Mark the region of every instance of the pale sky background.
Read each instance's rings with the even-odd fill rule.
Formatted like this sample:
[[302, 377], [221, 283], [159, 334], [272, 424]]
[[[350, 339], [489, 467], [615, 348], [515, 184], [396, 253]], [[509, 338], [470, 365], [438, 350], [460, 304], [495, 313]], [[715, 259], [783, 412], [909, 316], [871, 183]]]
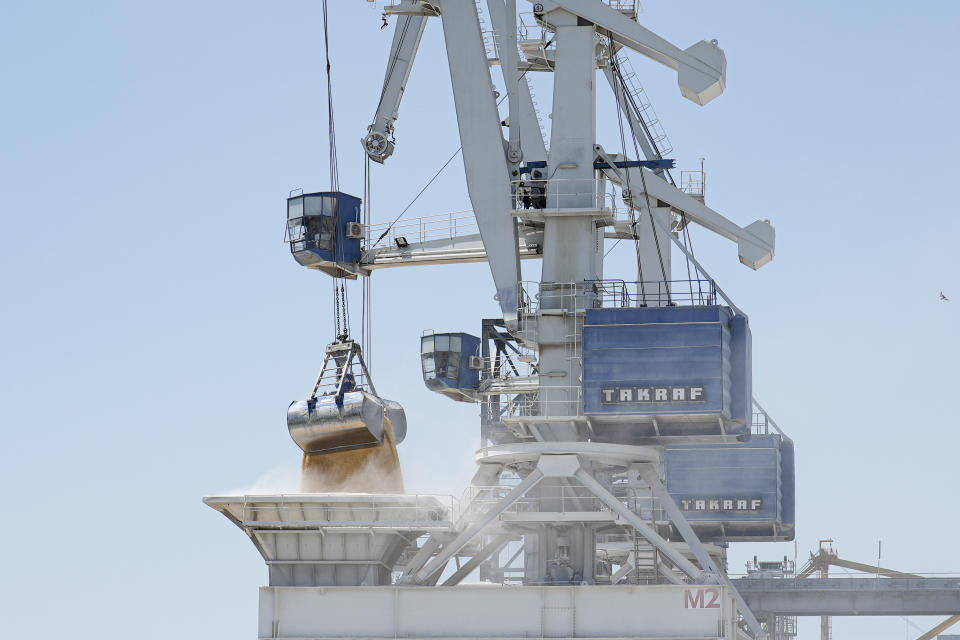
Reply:
[[[333, 331], [329, 279], [296, 265], [283, 242], [284, 199], [291, 188], [327, 189], [327, 143], [320, 2], [3, 2], [0, 17], [0, 347], [1, 485], [0, 536], [5, 554], [0, 575], [0, 636], [43, 638], [255, 638], [257, 587], [266, 582], [266, 567], [243, 533], [199, 501], [204, 494], [293, 485], [300, 452], [285, 433], [284, 408], [307, 393]], [[821, 538], [833, 537], [843, 557], [871, 563], [882, 540], [884, 565], [911, 572], [958, 572], [957, 421], [960, 291], [956, 163], [960, 4], [953, 2], [729, 2], [646, 0], [641, 23], [681, 46], [717, 37], [728, 58], [727, 91], [703, 109], [680, 97], [674, 72], [634, 54], [632, 60], [676, 149], [679, 168], [694, 168], [706, 157], [708, 204], [741, 224], [769, 217], [777, 229], [777, 259], [757, 273], [738, 264], [735, 245], [696, 227], [692, 234], [698, 258], [752, 319], [755, 394], [797, 443], [798, 545], [801, 561]], [[375, 274], [373, 374], [380, 392], [405, 404], [410, 430], [400, 452], [409, 491], [460, 493], [472, 472], [478, 409], [431, 394], [419, 379], [418, 338], [422, 329], [479, 331], [481, 318], [497, 315], [487, 265], [381, 271]], [[373, 166], [373, 219], [391, 220], [459, 144], [439, 20], [429, 23], [397, 123], [398, 150], [385, 167]], [[365, 1], [331, 1], [334, 79], [342, 190], [361, 195], [363, 158], [359, 142], [376, 106], [391, 36]], [[913, 639], [937, 620], [835, 619], [835, 639]], [[452, 164], [407, 215], [421, 215], [469, 207], [460, 161]], [[739, 572], [748, 558], [794, 556], [794, 544], [735, 544], [730, 571]], [[599, 141], [614, 150], [619, 144], [609, 92], [600, 84]], [[612, 253], [607, 274], [633, 280], [629, 245]], [[550, 77], [533, 79], [543, 114], [549, 113]], [[801, 639], [818, 638], [815, 619], [801, 621]]]

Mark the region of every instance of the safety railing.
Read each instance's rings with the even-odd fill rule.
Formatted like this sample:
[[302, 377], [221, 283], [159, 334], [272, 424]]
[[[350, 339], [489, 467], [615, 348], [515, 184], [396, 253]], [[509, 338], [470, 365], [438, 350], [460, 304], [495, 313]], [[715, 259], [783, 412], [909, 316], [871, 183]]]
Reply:
[[715, 283], [711, 280], [698, 280], [652, 281], [642, 281], [630, 282], [619, 280], [608, 280], [598, 281], [600, 306], [605, 308], [618, 307], [667, 306], [709, 306], [717, 303], [717, 295]]
[[503, 418], [521, 418], [542, 416], [551, 417], [564, 416], [577, 417], [582, 415], [582, 388], [578, 386], [546, 386], [540, 385], [536, 392], [520, 394], [510, 397]]
[[457, 503], [451, 495], [421, 494], [375, 497], [369, 499], [365, 496], [352, 499], [348, 494], [334, 495], [329, 498], [301, 494], [273, 496], [268, 500], [255, 496], [244, 500], [242, 514], [243, 526], [271, 528], [301, 528], [305, 526], [328, 527], [388, 527], [406, 523], [417, 523], [443, 525], [452, 523]]
[[608, 181], [603, 179], [583, 178], [550, 178], [544, 169], [535, 169], [529, 178], [511, 181], [513, 209], [518, 211], [527, 210], [543, 210], [578, 209], [603, 211], [604, 215], [611, 218], [608, 224], [612, 224], [617, 216], [628, 217], [628, 210]]
[[796, 573], [796, 566], [793, 560], [785, 559], [781, 561], [766, 562], [762, 561], [747, 561], [745, 565], [748, 577], [794, 578]]
[[545, 47], [547, 40], [544, 31], [533, 12], [520, 12], [518, 18], [518, 35], [521, 40], [530, 40], [539, 39]]
[[765, 435], [773, 433], [779, 434], [785, 438], [790, 439], [763, 408], [759, 404], [754, 397], [753, 402], [753, 407], [751, 427], [751, 433], [759, 435]]
[[639, 0], [603, 0], [604, 4], [625, 14], [629, 17], [636, 18], [637, 14], [641, 9]]
[[719, 304], [718, 293], [714, 281], [701, 279], [662, 281], [638, 281], [632, 282], [616, 279], [586, 281], [578, 283], [541, 283], [525, 281], [520, 284], [520, 312], [528, 316], [551, 310], [582, 313], [585, 309], [598, 308], [619, 308], [653, 306], [706, 306]]
[[403, 248], [410, 244], [441, 240], [448, 240], [480, 233], [472, 210], [460, 210], [451, 212], [400, 220], [393, 223], [381, 223], [367, 227], [364, 250], [383, 247]]
[[705, 172], [701, 170], [695, 171], [681, 171], [680, 187], [683, 192], [703, 202], [705, 195]]
[[525, 350], [519, 354], [511, 353], [509, 359], [503, 355], [495, 355], [481, 358], [482, 366], [480, 373], [481, 380], [504, 380], [516, 378], [524, 378], [536, 373], [535, 364], [537, 360], [536, 354], [530, 350]]
[[[383, 4], [383, 9], [386, 15], [409, 13], [411, 6], [415, 7], [425, 15], [436, 16], [440, 15], [439, 3], [435, 0], [419, 0], [419, 2], [412, 2], [412, 0], [385, 0]], [[374, 8], [376, 4], [376, 0], [366, 0]]]
[[[542, 483], [511, 504], [503, 513], [513, 515], [539, 513], [612, 512], [608, 505], [584, 487], [555, 484]], [[458, 523], [468, 522], [488, 512], [503, 500], [519, 481], [518, 479], [507, 484], [494, 486], [471, 486], [465, 491], [456, 507], [454, 521]], [[649, 495], [649, 490], [614, 486], [614, 491], [619, 501], [646, 521], [666, 520], [665, 513], [657, 500]]]
[[539, 398], [539, 390], [526, 393], [500, 393], [500, 403], [496, 415], [490, 415], [491, 421], [501, 422], [505, 419], [515, 418], [527, 418], [539, 415], [539, 404], [536, 399]]

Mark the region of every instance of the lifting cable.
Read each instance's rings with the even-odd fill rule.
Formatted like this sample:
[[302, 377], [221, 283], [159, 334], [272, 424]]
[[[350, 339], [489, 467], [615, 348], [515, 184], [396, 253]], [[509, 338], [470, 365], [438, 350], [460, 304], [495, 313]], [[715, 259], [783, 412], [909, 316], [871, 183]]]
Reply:
[[[361, 328], [361, 350], [365, 355], [365, 359], [368, 369], [372, 367], [372, 292], [371, 275], [363, 279], [363, 290]], [[363, 203], [364, 209], [363, 225], [368, 229], [372, 218], [371, 211], [370, 166], [370, 157], [365, 154]]]
[[[690, 256], [695, 256], [689, 231], [689, 226], [690, 222], [685, 213], [681, 213], [681, 219], [683, 239], [683, 243], [689, 253]], [[694, 268], [697, 273], [697, 289], [700, 302], [703, 303], [703, 294], [701, 282], [701, 275], [695, 266]], [[693, 297], [692, 277], [690, 267], [691, 260], [686, 258], [686, 263], [688, 275], [688, 280], [690, 283], [690, 288], [691, 300]]]
[[[672, 297], [670, 289], [669, 277], [666, 271], [665, 265], [657, 231], [653, 219], [654, 213], [651, 206], [650, 198], [645, 181], [644, 170], [641, 166], [639, 170], [652, 231], [664, 284], [666, 291], [668, 304], [672, 304]], [[627, 88], [626, 83], [620, 71], [619, 66], [615, 65], [613, 70], [621, 87], [621, 94], [627, 99]], [[639, 159], [641, 155], [636, 134], [631, 126], [631, 138], [635, 153], [635, 157]], [[642, 123], [642, 118], [638, 110], [636, 114], [638, 120]], [[629, 175], [629, 169], [627, 169], [627, 175]], [[633, 109], [637, 110], [635, 104]]]
[[[646, 290], [643, 284], [644, 279], [642, 265], [640, 257], [641, 253], [637, 224], [636, 211], [631, 205], [629, 208], [631, 219], [631, 234], [634, 240], [639, 283], [638, 290], [643, 306], [647, 306], [646, 294]], [[620, 100], [616, 100], [618, 120], [622, 151], [624, 158], [626, 158], [626, 141], [623, 120], [623, 111]], [[625, 168], [624, 173], [625, 185], [627, 192], [632, 194], [630, 186], [630, 173], [629, 168]], [[618, 93], [624, 90], [623, 85], [618, 83], [615, 88]], [[615, 62], [613, 66], [614, 73], [619, 77]], [[609, 250], [612, 251], [616, 244]]]
[[[328, 119], [330, 191], [339, 191], [338, 161], [335, 134], [335, 125], [332, 89], [331, 66], [329, 43], [329, 31], [328, 0], [323, 0], [322, 7], [327, 95]], [[344, 278], [334, 277], [333, 282], [334, 311], [335, 319], [335, 337], [338, 341], [349, 336], [350, 330], [349, 303]], [[338, 253], [343, 251], [342, 243], [335, 241], [335, 248]], [[339, 229], [339, 206], [335, 214], [335, 225]]]
[[[400, 219], [413, 205], [419, 198], [432, 184], [453, 160], [462, 150], [462, 144], [455, 151], [440, 168], [429, 180], [388, 226], [372, 245], [366, 250], [373, 250], [385, 238]], [[399, 56], [400, 45], [397, 49], [397, 55], [392, 57], [388, 65], [387, 78], [391, 76]], [[409, 23], [405, 24], [400, 36], [401, 43], [406, 36]], [[509, 95], [509, 87], [506, 95], [502, 96], [497, 102], [498, 108]], [[544, 48], [548, 47], [553, 43], [555, 36], [545, 43]], [[518, 82], [524, 78], [528, 71], [526, 69], [517, 79]], [[380, 101], [382, 102], [386, 86], [385, 82], [381, 95]], [[324, 6], [326, 6], [326, 0], [324, 0]]]
[[[370, 246], [368, 250], [374, 249], [385, 238], [400, 219], [413, 205], [419, 198], [432, 184], [446, 168], [462, 151], [462, 144], [454, 152], [433, 176], [427, 182], [413, 198], [387, 227], [374, 243]], [[497, 102], [498, 108], [508, 96], [509, 92], [501, 97]], [[518, 78], [518, 82], [525, 77], [527, 71], [524, 71]], [[553, 42], [553, 38], [544, 45], [548, 46]]]
[[375, 248], [388, 234], [399, 220], [413, 205], [419, 198], [436, 179], [463, 149], [461, 145], [448, 159], [420, 190], [416, 195], [389, 225], [368, 250]]
[[[647, 207], [650, 217], [651, 226], [662, 273], [666, 282], [667, 280], [665, 265], [656, 227], [654, 222], [649, 193], [647, 192], [644, 173], [641, 167], [640, 174], [643, 185]], [[684, 243], [692, 256], [692, 242], [687, 228], [688, 224], [685, 214], [681, 213], [681, 222], [683, 223]], [[626, 85], [619, 68], [614, 61], [613, 70], [620, 91], [626, 93]], [[640, 155], [636, 133], [631, 129], [635, 152], [638, 158]], [[672, 303], [672, 293], [667, 281], [666, 288], [668, 303]], [[692, 281], [690, 270], [690, 261], [688, 257], [687, 261], [688, 281]], [[630, 96], [625, 96], [636, 109], [637, 107]], [[702, 298], [702, 290], [698, 281], [698, 290]], [[690, 282], [691, 299], [693, 297], [692, 282]], [[671, 182], [673, 182], [672, 176], [666, 172]], [[641, 124], [646, 131], [645, 124], [641, 120]], [[620, 106], [618, 101], [618, 116]]]

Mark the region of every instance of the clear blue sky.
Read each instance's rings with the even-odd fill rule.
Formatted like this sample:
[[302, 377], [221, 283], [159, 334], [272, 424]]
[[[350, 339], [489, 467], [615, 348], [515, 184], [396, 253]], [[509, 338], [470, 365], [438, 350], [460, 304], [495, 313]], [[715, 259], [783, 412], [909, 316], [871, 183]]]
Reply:
[[[0, 295], [0, 380], [3, 569], [0, 576], [4, 636], [89, 638], [254, 637], [257, 587], [267, 579], [262, 561], [243, 534], [199, 501], [204, 494], [289, 482], [300, 456], [285, 430], [284, 409], [307, 392], [333, 330], [329, 281], [296, 265], [282, 242], [285, 196], [294, 187], [318, 190], [328, 187], [320, 2], [5, 3], [0, 21]], [[777, 230], [777, 258], [758, 273], [739, 265], [733, 244], [695, 228], [697, 256], [752, 318], [755, 393], [798, 444], [798, 549], [802, 558], [821, 538], [834, 537], [843, 556], [871, 562], [882, 538], [884, 565], [917, 572], [960, 571], [957, 547], [957, 397], [960, 311], [956, 161], [960, 3], [712, 2], [646, 0], [642, 23], [681, 46], [716, 37], [728, 56], [728, 91], [703, 109], [681, 98], [672, 72], [638, 56], [632, 58], [675, 148], [679, 166], [693, 168], [706, 157], [709, 204], [740, 223], [770, 217]], [[497, 310], [486, 264], [378, 272], [374, 278], [374, 374], [378, 389], [407, 408], [411, 434], [400, 449], [409, 490], [459, 493], [471, 473], [478, 409], [432, 395], [420, 382], [417, 339], [422, 329], [474, 331]], [[398, 148], [386, 167], [373, 167], [373, 216], [392, 219], [459, 144], [439, 23], [429, 24], [397, 125]], [[331, 1], [335, 93], [342, 189], [360, 194], [363, 162], [359, 143], [376, 105], [391, 35], [365, 1]], [[419, 215], [468, 207], [461, 166], [455, 162], [409, 213]], [[896, 619], [835, 621], [836, 638], [910, 639], [920, 633]], [[793, 544], [734, 545], [731, 571], [751, 557], [793, 556]], [[599, 140], [616, 148], [615, 113], [601, 90]], [[631, 278], [629, 251], [612, 255], [607, 273]], [[549, 112], [549, 78], [537, 77], [539, 103]], [[817, 637], [813, 620], [801, 626], [804, 640]], [[939, 289], [955, 300], [938, 302]]]

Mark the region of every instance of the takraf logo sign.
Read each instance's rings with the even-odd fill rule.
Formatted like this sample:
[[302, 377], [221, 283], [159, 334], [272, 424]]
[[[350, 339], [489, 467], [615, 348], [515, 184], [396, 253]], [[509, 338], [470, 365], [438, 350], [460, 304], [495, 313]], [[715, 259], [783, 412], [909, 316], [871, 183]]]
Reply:
[[679, 502], [682, 511], [716, 511], [743, 512], [760, 511], [762, 508], [762, 498], [681, 498]]
[[700, 385], [691, 386], [647, 386], [605, 387], [600, 389], [602, 404], [627, 404], [638, 403], [642, 404], [663, 403], [671, 404], [678, 403], [704, 402], [706, 400], [704, 386]]

